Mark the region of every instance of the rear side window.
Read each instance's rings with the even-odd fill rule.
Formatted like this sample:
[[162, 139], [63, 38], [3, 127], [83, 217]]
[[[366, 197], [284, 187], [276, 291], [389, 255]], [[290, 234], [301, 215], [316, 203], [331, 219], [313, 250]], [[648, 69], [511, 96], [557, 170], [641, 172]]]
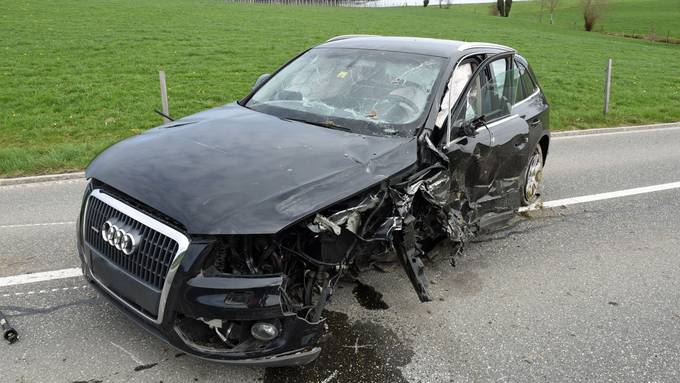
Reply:
[[521, 101], [532, 95], [536, 89], [536, 86], [533, 81], [526, 67], [518, 61], [514, 61], [519, 72], [519, 83], [517, 89], [516, 103], [517, 102]]

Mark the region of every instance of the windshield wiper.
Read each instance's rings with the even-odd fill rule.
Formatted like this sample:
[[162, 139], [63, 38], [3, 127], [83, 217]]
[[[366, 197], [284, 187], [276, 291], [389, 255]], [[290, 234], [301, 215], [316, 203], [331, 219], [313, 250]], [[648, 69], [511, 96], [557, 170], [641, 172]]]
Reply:
[[349, 128], [337, 125], [329, 119], [327, 122], [314, 122], [302, 119], [292, 118], [281, 118], [288, 121], [294, 121], [308, 124], [326, 128], [331, 129], [339, 130], [348, 132], [352, 132], [353, 131]]

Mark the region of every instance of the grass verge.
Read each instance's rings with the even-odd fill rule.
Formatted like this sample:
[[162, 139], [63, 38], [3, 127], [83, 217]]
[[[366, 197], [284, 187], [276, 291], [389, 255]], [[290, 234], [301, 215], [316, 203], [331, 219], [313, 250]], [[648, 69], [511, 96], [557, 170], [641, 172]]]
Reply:
[[[530, 60], [552, 105], [552, 124], [555, 129], [587, 128], [680, 120], [680, 46], [583, 32], [560, 20], [570, 13], [570, 0], [556, 16], [557, 24], [538, 23], [534, 4], [515, 3], [510, 18], [490, 17], [485, 6], [454, 6], [447, 10], [434, 7], [371, 9], [237, 5], [215, 0], [139, 0], [133, 1], [113, 0], [32, 0], [0, 0], [3, 11], [0, 15], [0, 131], [0, 177], [80, 170], [99, 152], [112, 143], [161, 123], [153, 109], [159, 107], [158, 70], [166, 70], [171, 114], [179, 117], [234, 100], [245, 94], [260, 73], [270, 72], [299, 51], [335, 35], [363, 33], [418, 36], [476, 41], [489, 41], [513, 46]], [[604, 64], [610, 56], [614, 61], [611, 114], [605, 118], [602, 114]], [[611, 0], [607, 21], [616, 15], [617, 1]], [[652, 11], [648, 9], [638, 15], [643, 26]], [[628, 0], [624, 3], [646, 3], [653, 0]], [[625, 9], [633, 24], [637, 15]]]

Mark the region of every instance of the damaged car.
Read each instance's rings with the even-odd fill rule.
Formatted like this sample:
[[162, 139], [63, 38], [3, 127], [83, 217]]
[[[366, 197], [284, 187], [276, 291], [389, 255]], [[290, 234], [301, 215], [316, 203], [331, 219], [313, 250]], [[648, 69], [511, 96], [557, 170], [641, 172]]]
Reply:
[[431, 301], [424, 262], [429, 250], [440, 241], [451, 241], [452, 257], [472, 238], [514, 218], [518, 208], [539, 201], [542, 173], [549, 147], [549, 105], [527, 60], [508, 46], [434, 39], [351, 35], [333, 38], [298, 55], [271, 75], [260, 76], [249, 94], [239, 101], [175, 120], [113, 145], [98, 156], [85, 171], [89, 181], [78, 220], [77, 246], [85, 277], [108, 299], [141, 326], [183, 352], [202, 358], [229, 363], [275, 366], [311, 363], [320, 353], [319, 341], [326, 330], [324, 311], [342, 278], [353, 277], [373, 263], [399, 261], [415, 291], [413, 300]]

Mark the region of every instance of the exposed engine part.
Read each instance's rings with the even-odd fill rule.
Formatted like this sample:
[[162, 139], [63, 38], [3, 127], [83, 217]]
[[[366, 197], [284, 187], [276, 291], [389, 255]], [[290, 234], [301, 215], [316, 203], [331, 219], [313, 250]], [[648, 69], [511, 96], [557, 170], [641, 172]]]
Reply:
[[242, 321], [232, 321], [224, 323], [218, 319], [207, 321], [199, 319], [186, 318], [182, 318], [175, 324], [175, 330], [178, 334], [198, 347], [217, 350], [231, 350], [236, 349], [243, 345], [250, 337], [250, 326], [248, 322]]
[[[359, 271], [378, 263], [398, 260], [404, 268], [420, 300], [426, 302], [431, 300], [423, 259], [427, 252], [443, 239], [447, 238], [455, 243], [455, 256], [461, 252], [465, 243], [475, 235], [475, 209], [466, 199], [464, 190], [453, 190], [459, 182], [452, 180], [446, 163], [442, 163], [443, 153], [438, 153], [433, 164], [398, 182], [385, 182], [378, 189], [336, 205], [275, 235], [226, 236], [215, 242], [211, 255], [204, 266], [202, 276], [209, 277], [260, 275], [283, 275], [283, 280], [279, 289], [281, 313], [294, 315], [305, 322], [311, 324], [323, 322], [323, 310], [329, 302], [339, 280], [350, 270], [357, 275]], [[250, 342], [263, 342], [279, 335], [280, 327], [268, 322], [233, 321], [224, 323], [220, 320], [191, 320], [187, 318], [179, 327], [186, 337], [203, 346], [238, 349], [239, 345]], [[211, 331], [195, 329], [198, 323]]]
[[234, 345], [230, 343], [228, 339], [234, 326], [233, 322], [227, 328], [224, 335], [220, 332], [220, 328], [216, 327], [214, 327], [215, 332], [222, 341], [226, 344], [231, 347], [234, 347]]

